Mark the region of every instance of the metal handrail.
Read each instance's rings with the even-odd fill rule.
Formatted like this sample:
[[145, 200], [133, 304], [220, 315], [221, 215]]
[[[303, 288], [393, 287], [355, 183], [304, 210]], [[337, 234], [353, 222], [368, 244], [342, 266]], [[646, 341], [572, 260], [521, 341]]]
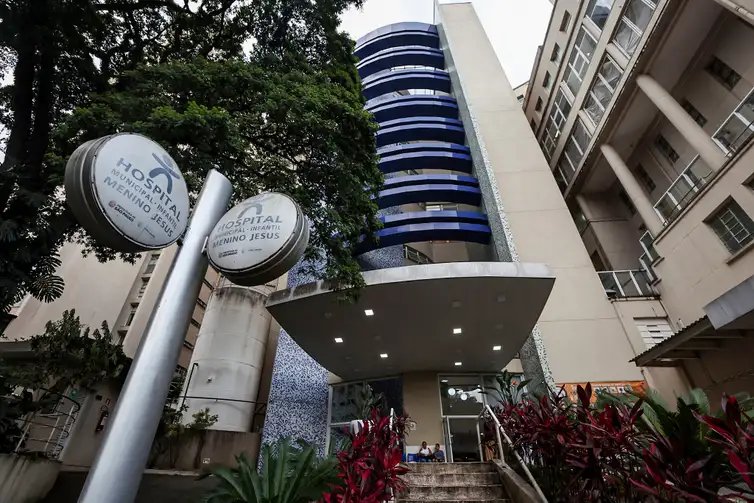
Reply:
[[[43, 452], [51, 459], [58, 459], [62, 451], [64, 442], [69, 436], [82, 405], [69, 397], [59, 393], [51, 393], [44, 389], [48, 396], [55, 396], [59, 397], [52, 411], [46, 413], [40, 410], [33, 411], [18, 421], [23, 427], [13, 452], [17, 453], [25, 451], [29, 443], [45, 444], [43, 447], [31, 447], [27, 452]], [[64, 402], [70, 405], [69, 411], [62, 410]], [[7, 399], [21, 400], [19, 396], [9, 395]], [[42, 431], [35, 432], [31, 430], [36, 427]], [[45, 434], [49, 431], [48, 436], [35, 436], [39, 434]], [[54, 419], [54, 424], [50, 422]], [[14, 440], [17, 435], [13, 435]]]
[[504, 461], [504, 457], [501, 436], [509, 446], [516, 460], [523, 469], [533, 488], [541, 499], [543, 503], [548, 503], [547, 499], [528, 467], [516, 450], [513, 443], [505, 432], [502, 426], [494, 412], [489, 405], [485, 405], [478, 417], [480, 419], [489, 416], [497, 426], [496, 431], [499, 452], [501, 461]]

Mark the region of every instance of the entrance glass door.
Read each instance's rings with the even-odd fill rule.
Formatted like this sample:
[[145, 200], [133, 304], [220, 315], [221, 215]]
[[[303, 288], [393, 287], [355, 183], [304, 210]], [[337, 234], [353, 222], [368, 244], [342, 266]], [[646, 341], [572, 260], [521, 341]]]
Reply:
[[477, 462], [481, 461], [481, 441], [478, 421], [476, 417], [458, 417], [446, 416], [445, 421], [446, 442], [448, 458], [449, 462]]

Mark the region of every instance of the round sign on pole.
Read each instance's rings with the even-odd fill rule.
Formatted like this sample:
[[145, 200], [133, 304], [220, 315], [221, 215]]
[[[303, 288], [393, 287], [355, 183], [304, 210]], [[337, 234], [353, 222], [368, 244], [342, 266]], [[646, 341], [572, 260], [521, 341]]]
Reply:
[[100, 242], [119, 251], [130, 252], [164, 248], [176, 242], [186, 230], [189, 218], [189, 202], [187, 185], [176, 163], [161, 146], [149, 138], [133, 133], [119, 133], [85, 143], [76, 150], [67, 163], [65, 177], [66, 196], [71, 209], [83, 227]]
[[308, 243], [309, 235], [309, 224], [297, 203], [288, 196], [276, 193], [265, 193], [250, 198], [235, 206], [224, 215], [216, 225], [208, 238], [207, 253], [210, 263], [231, 281], [239, 285], [250, 286], [261, 284], [281, 276], [300, 260]]

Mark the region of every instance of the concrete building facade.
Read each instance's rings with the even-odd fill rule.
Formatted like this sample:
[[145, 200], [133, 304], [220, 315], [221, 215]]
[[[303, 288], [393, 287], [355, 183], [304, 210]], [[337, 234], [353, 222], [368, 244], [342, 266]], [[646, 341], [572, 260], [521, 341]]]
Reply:
[[752, 245], [754, 203], [751, 182], [754, 172], [750, 141], [754, 128], [754, 25], [754, 3], [747, 0], [684, 1], [660, 0], [559, 0], [555, 4], [548, 31], [526, 95], [525, 111], [602, 284], [631, 339], [629, 357], [645, 375], [649, 384], [670, 398], [693, 386], [706, 390], [714, 404], [722, 392], [751, 392], [754, 370], [745, 354], [753, 348], [748, 313], [753, 307], [749, 284], [754, 271], [754, 258], [748, 253]]

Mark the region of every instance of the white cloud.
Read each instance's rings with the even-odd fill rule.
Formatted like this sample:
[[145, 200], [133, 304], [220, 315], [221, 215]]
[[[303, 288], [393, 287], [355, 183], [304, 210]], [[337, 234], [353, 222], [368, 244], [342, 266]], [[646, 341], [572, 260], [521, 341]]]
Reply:
[[[537, 48], [543, 41], [551, 13], [552, 5], [549, 0], [472, 0], [477, 13], [511, 83], [517, 85], [527, 80], [531, 72]], [[351, 9], [342, 15], [342, 28], [356, 39], [375, 29], [392, 23], [410, 21], [433, 22], [433, 0], [367, 0], [362, 10]]]

